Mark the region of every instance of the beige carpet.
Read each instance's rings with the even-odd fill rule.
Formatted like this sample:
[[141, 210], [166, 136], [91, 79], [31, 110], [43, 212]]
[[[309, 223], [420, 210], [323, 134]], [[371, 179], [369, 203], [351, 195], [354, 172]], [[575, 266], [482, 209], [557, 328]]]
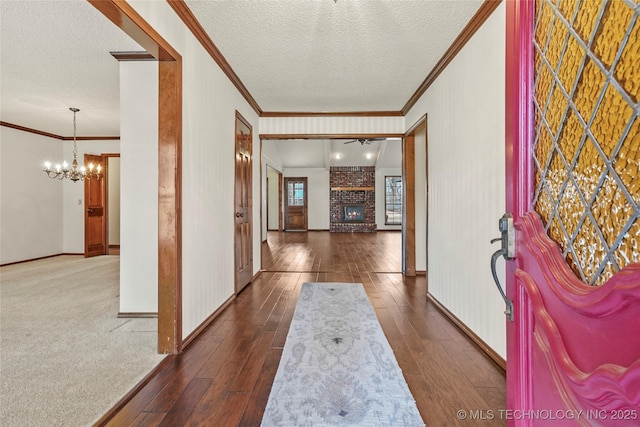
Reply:
[[0, 268], [0, 426], [88, 426], [94, 423], [158, 364], [165, 356], [157, 354], [157, 319], [117, 319], [119, 284], [119, 256], [104, 256], [86, 259], [80, 256], [60, 256]]

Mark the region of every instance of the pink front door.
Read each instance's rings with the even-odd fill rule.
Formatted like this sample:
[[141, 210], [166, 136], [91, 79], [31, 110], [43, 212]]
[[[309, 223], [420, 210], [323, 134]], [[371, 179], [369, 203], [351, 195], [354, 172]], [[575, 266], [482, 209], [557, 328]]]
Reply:
[[503, 415], [511, 426], [640, 426], [640, 132], [640, 19], [638, 6], [626, 1], [570, 0], [507, 1], [506, 94], [507, 211], [514, 215], [516, 259], [507, 263], [506, 297], [513, 302], [513, 321], [507, 320], [507, 410]]

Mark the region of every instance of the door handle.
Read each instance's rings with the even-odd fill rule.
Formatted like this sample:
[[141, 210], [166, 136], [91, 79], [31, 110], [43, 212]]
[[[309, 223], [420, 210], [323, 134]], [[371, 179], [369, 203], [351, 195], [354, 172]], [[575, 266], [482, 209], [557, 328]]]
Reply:
[[88, 208], [87, 211], [89, 213], [93, 213], [94, 211], [94, 209], [92, 208]]
[[492, 239], [491, 242], [492, 244], [498, 241], [501, 241], [501, 248], [494, 252], [491, 258], [491, 272], [498, 290], [505, 303], [506, 308], [504, 313], [510, 321], [514, 320], [514, 313], [513, 302], [507, 298], [504, 290], [499, 281], [496, 271], [496, 263], [498, 258], [502, 257], [506, 260], [515, 260], [515, 233], [513, 223], [513, 218], [510, 213], [506, 213], [499, 219], [499, 229], [501, 232], [501, 237]]
[[243, 217], [244, 217], [244, 214], [240, 212], [236, 212], [235, 216], [238, 218]]

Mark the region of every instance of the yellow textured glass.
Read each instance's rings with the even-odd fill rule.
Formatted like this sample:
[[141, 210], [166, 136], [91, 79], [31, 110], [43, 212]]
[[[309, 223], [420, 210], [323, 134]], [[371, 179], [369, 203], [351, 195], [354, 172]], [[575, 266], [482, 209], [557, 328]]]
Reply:
[[601, 102], [598, 108], [591, 127], [591, 131], [606, 156], [610, 158], [628, 123], [633, 114], [633, 110], [629, 104], [625, 102], [620, 93], [614, 86], [609, 85]]
[[561, 0], [559, 7], [559, 9], [562, 14], [565, 18], [566, 20], [570, 22], [574, 14], [576, 7], [578, 3], [578, 0]]
[[596, 26], [598, 14], [603, 4], [603, 0], [582, 0], [580, 4], [576, 18], [573, 26], [577, 33], [585, 42], [589, 42], [592, 34]]
[[615, 76], [625, 90], [636, 104], [640, 100], [640, 68], [638, 60], [640, 56], [640, 18], [636, 22], [621, 56], [620, 60], [615, 69]]
[[624, 0], [557, 0], [536, 0], [534, 65], [536, 72], [534, 95], [535, 110], [534, 181], [534, 207], [545, 223], [549, 236], [559, 244], [567, 262], [579, 278], [592, 285], [601, 285], [629, 263], [640, 262], [640, 121], [638, 100], [640, 93], [640, 12]]
[[608, 3], [594, 41], [593, 51], [607, 68], [610, 69], [612, 65], [621, 43], [624, 38], [625, 32], [633, 15], [633, 11], [629, 8], [625, 2], [621, 0], [608, 1]]

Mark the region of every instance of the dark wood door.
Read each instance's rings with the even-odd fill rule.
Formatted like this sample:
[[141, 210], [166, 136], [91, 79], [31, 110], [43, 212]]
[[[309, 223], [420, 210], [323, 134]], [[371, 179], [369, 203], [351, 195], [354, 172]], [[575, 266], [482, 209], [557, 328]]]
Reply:
[[88, 166], [91, 162], [96, 168], [99, 164], [103, 172], [100, 179], [88, 178], [84, 179], [85, 203], [85, 248], [84, 253], [85, 257], [91, 257], [106, 254], [107, 242], [106, 226], [107, 222], [106, 213], [106, 164], [105, 157], [96, 155], [84, 154], [84, 164]]
[[301, 178], [285, 178], [285, 190], [286, 194], [285, 215], [285, 231], [307, 231], [307, 177]]
[[251, 281], [253, 257], [252, 252], [252, 218], [251, 214], [252, 200], [252, 128], [237, 112], [236, 119], [235, 158], [235, 256], [236, 293], [240, 291]]

